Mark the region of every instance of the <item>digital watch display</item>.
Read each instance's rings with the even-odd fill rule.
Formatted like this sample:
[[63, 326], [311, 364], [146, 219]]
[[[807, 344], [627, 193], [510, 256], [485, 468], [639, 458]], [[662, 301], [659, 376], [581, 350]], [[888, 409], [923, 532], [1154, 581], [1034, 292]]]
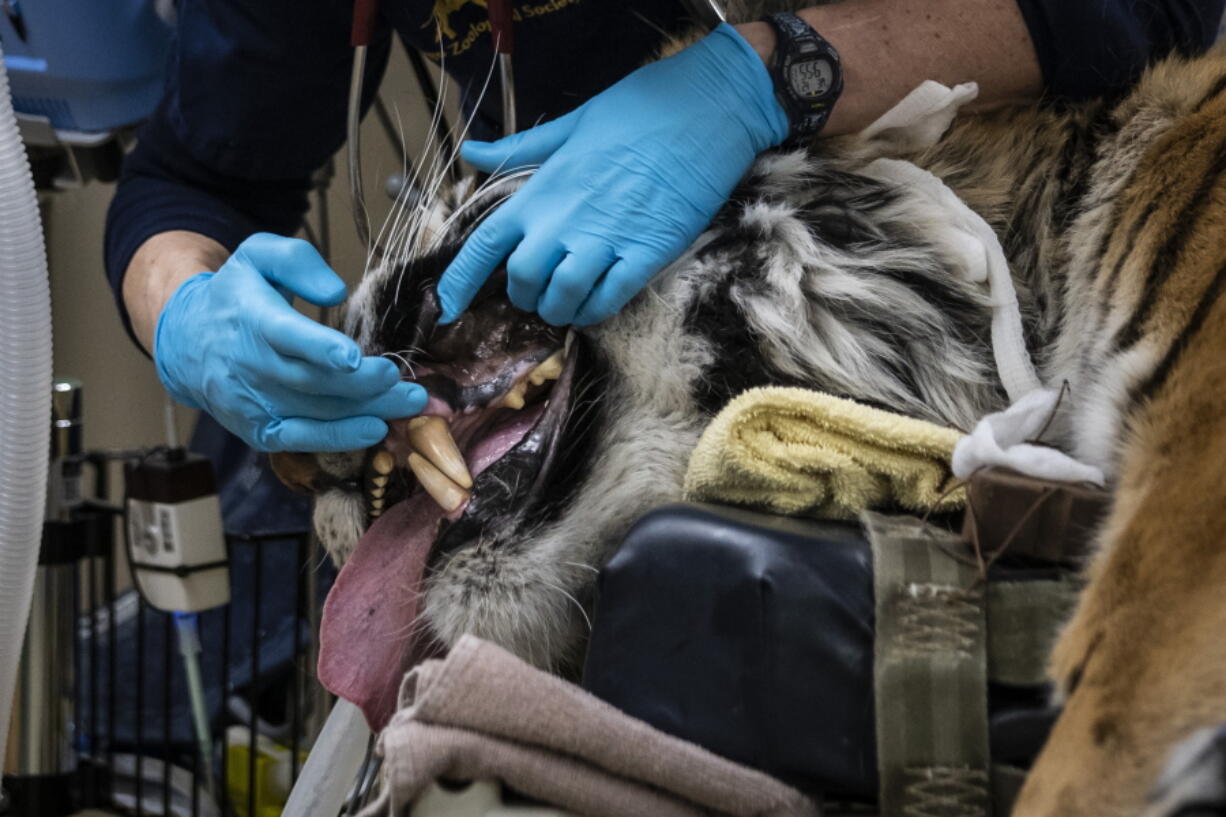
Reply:
[[832, 86], [834, 81], [834, 71], [829, 62], [821, 59], [815, 59], [798, 63], [791, 66], [789, 77], [790, 84], [801, 96], [812, 98], [824, 97]]
[[843, 88], [841, 65], [836, 50], [806, 22], [795, 14], [779, 13], [762, 18], [775, 30], [777, 37], [775, 52], [770, 71], [778, 100], [788, 116], [791, 141], [807, 140], [816, 135], [828, 121], [831, 111]]

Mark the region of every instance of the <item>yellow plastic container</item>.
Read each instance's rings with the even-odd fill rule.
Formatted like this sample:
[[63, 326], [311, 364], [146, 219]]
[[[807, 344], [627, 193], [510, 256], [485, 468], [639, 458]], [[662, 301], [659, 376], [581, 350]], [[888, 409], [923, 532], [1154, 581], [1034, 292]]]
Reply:
[[[226, 788], [229, 799], [239, 817], [279, 817], [287, 800], [291, 786], [291, 753], [289, 749], [263, 736], [257, 736], [255, 764], [255, 813], [248, 813], [251, 786], [249, 782], [250, 732], [245, 726], [230, 726], [226, 732], [226, 749], [227, 771]], [[299, 767], [305, 758], [305, 753], [301, 753]]]

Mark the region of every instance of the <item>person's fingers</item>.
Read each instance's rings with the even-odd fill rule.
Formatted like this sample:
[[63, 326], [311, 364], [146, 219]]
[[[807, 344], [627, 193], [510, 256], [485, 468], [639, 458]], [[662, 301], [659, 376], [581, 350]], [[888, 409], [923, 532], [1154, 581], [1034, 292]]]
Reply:
[[543, 164], [571, 135], [580, 112], [578, 110], [560, 118], [493, 142], [465, 141], [461, 147], [461, 156], [466, 161], [483, 172], [492, 173]]
[[289, 451], [304, 452], [343, 452], [365, 449], [377, 444], [387, 436], [388, 428], [384, 421], [376, 417], [362, 416], [332, 421], [323, 421], [300, 418], [289, 418], [273, 422], [259, 429], [254, 440], [248, 440], [252, 447], [269, 452]]
[[379, 395], [363, 399], [351, 399], [339, 397], [311, 395], [279, 388], [268, 389], [264, 393], [267, 409], [274, 417], [287, 418], [293, 417], [325, 421], [333, 421], [355, 416], [369, 416], [387, 420], [415, 416], [426, 406], [427, 394], [422, 387], [413, 383], [401, 382]]
[[306, 361], [293, 358], [281, 358], [273, 371], [266, 373], [272, 382], [290, 390], [312, 395], [342, 397], [361, 399], [377, 396], [387, 391], [400, 381], [400, 371], [395, 362], [388, 358], [367, 356], [362, 358], [357, 369], [352, 371], [338, 371], [330, 367], [320, 367]]
[[246, 239], [236, 250], [234, 255], [247, 261], [272, 284], [319, 306], [333, 306], [343, 301], [347, 291], [344, 283], [311, 244], [300, 239], [287, 238], [267, 233], [257, 233]]
[[614, 251], [603, 243], [595, 242], [575, 247], [554, 269], [544, 292], [539, 299], [537, 310], [543, 320], [555, 326], [563, 326], [571, 323], [579, 309], [599, 279], [616, 259]]
[[506, 266], [508, 275], [507, 292], [512, 303], [524, 311], [534, 311], [552, 272], [562, 261], [567, 253], [565, 247], [551, 237], [543, 240], [525, 239], [508, 258]]
[[322, 325], [296, 311], [288, 305], [271, 311], [258, 318], [257, 331], [273, 350], [283, 355], [307, 361], [318, 366], [345, 372], [352, 372], [358, 369], [362, 359], [361, 350], [355, 341], [338, 331]]
[[648, 256], [634, 255], [618, 260], [592, 290], [584, 303], [578, 310], [573, 322], [577, 326], [587, 326], [604, 321], [622, 309], [650, 280], [658, 272], [659, 260]]
[[436, 288], [443, 311], [441, 323], [450, 323], [465, 310], [490, 275], [522, 239], [523, 233], [511, 209], [512, 201], [502, 207], [478, 226], [464, 244], [443, 275]]

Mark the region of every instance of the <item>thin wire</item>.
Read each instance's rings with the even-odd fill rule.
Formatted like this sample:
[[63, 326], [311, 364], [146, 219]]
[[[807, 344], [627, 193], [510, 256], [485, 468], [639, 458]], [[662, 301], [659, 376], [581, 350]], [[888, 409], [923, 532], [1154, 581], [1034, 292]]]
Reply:
[[370, 235], [368, 215], [366, 211], [360, 162], [360, 123], [362, 90], [368, 46], [361, 45], [354, 48], [354, 54], [349, 94], [347, 117], [347, 157], [351, 204], [354, 221], [359, 240], [364, 247], [370, 249]]

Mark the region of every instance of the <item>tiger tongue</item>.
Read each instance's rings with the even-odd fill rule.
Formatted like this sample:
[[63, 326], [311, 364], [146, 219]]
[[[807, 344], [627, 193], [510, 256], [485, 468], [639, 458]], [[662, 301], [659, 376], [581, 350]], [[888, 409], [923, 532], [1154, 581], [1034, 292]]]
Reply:
[[423, 601], [422, 578], [429, 553], [444, 513], [437, 503], [422, 493], [395, 505], [369, 528], [338, 576], [324, 605], [320, 631], [319, 680], [331, 692], [361, 708], [372, 730], [379, 731], [395, 711], [398, 690], [404, 671], [439, 650], [436, 644], [423, 634], [418, 619]]

